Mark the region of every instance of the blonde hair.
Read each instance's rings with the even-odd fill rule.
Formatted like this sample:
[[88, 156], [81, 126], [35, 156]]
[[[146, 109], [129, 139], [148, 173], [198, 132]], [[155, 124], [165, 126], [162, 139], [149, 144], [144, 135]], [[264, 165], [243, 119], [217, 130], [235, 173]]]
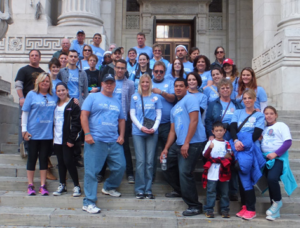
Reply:
[[47, 92], [52, 96], [53, 95], [52, 92], [52, 80], [49, 73], [43, 72], [44, 73], [40, 73], [36, 79], [35, 82], [34, 91], [37, 93], [39, 93], [39, 83], [40, 83], [45, 80], [46, 77], [49, 77], [50, 84], [49, 88]]
[[150, 76], [148, 75], [150, 74], [144, 73], [139, 79], [138, 89], [138, 93], [142, 95], [142, 91], [141, 84], [143, 78], [147, 78], [149, 81], [149, 85], [148, 96], [152, 95], [151, 94], [152, 88], [152, 81]]
[[244, 91], [242, 95], [242, 99], [246, 93], [247, 94], [253, 99], [256, 99], [256, 92], [252, 89], [248, 89]]

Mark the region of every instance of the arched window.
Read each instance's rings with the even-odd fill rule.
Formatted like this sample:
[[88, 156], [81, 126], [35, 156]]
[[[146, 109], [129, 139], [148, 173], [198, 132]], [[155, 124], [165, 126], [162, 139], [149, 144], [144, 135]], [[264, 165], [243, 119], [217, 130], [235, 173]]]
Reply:
[[138, 2], [136, 1], [138, 0], [127, 0], [127, 12], [139, 12], [140, 8], [140, 6]]

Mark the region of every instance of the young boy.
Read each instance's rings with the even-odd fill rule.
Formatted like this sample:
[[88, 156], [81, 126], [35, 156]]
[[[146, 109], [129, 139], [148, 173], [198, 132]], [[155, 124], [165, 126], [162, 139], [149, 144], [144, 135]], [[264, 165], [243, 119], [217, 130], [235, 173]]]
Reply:
[[228, 152], [230, 149], [230, 144], [222, 138], [226, 132], [222, 122], [218, 121], [213, 124], [212, 129], [215, 139], [208, 141], [203, 152], [203, 156], [207, 159], [207, 161], [204, 166], [203, 179], [202, 183], [205, 189], [207, 183], [207, 196], [206, 205], [204, 206], [205, 214], [207, 218], [214, 218], [214, 209], [216, 197], [217, 189], [217, 185], [219, 185], [220, 192], [221, 196], [220, 203], [221, 210], [221, 214], [223, 218], [230, 218], [229, 211], [228, 185], [231, 175], [230, 170], [231, 160], [231, 156]]

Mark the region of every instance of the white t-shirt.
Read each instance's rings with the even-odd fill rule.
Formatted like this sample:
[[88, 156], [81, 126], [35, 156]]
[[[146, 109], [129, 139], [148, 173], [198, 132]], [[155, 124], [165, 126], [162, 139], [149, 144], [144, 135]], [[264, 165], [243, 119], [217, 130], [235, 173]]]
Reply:
[[[222, 141], [217, 141], [215, 138], [212, 142], [214, 145], [214, 146], [210, 154], [212, 158], [216, 158], [220, 157], [220, 158], [225, 156], [227, 152], [226, 147], [226, 140]], [[208, 172], [207, 179], [209, 180], [218, 181], [219, 179], [219, 174], [220, 164], [214, 163], [213, 163], [209, 169]], [[205, 152], [209, 147], [211, 143], [211, 141], [209, 141], [208, 141], [203, 152], [203, 156], [205, 153]]]
[[276, 122], [274, 125], [270, 126], [266, 126], [262, 134], [263, 136], [262, 142], [261, 144], [261, 148], [263, 152], [274, 152], [281, 147], [284, 141], [292, 139], [289, 128], [285, 123], [280, 122]]
[[57, 105], [54, 112], [54, 144], [57, 144], [62, 145], [63, 128], [64, 120], [64, 110], [68, 102], [67, 102], [60, 106]]

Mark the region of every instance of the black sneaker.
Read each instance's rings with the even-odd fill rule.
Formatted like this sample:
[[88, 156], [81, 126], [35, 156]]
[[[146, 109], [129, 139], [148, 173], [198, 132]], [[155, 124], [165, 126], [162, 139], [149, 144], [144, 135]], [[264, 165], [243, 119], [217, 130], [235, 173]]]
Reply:
[[167, 193], [166, 192], [165, 197], [172, 198], [177, 197], [181, 197], [181, 194], [177, 193], [176, 191], [172, 191], [172, 192]]
[[213, 211], [206, 211], [205, 214], [206, 217], [209, 218], [214, 218], [214, 214]]
[[83, 161], [79, 160], [77, 160], [76, 162], [75, 160], [75, 165], [80, 168], [84, 167]]
[[229, 212], [227, 211], [223, 211], [221, 212], [222, 218], [230, 218]]
[[192, 208], [188, 208], [187, 210], [183, 211], [182, 215], [185, 216], [193, 216], [198, 215], [202, 213], [202, 209]]
[[137, 199], [144, 199], [145, 197], [143, 193], [137, 193], [136, 196]]
[[145, 194], [146, 199], [155, 199], [154, 195], [152, 194]]
[[59, 184], [57, 191], [53, 192], [54, 197], [55, 196], [59, 196], [67, 192], [67, 189], [65, 184], [61, 184], [60, 182], [60, 186]]

